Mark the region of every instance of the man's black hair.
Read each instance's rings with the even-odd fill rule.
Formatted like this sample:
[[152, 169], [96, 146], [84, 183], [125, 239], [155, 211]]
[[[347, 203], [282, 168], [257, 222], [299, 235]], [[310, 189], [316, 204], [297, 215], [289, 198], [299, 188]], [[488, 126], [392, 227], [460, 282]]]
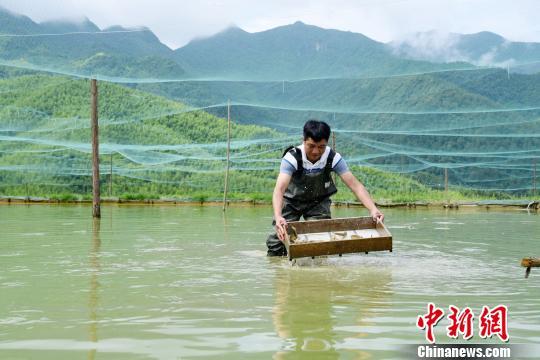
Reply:
[[303, 136], [305, 141], [310, 137], [313, 141], [318, 142], [324, 139], [324, 140], [328, 141], [330, 136], [331, 130], [329, 125], [325, 122], [311, 119], [305, 123], [303, 130]]

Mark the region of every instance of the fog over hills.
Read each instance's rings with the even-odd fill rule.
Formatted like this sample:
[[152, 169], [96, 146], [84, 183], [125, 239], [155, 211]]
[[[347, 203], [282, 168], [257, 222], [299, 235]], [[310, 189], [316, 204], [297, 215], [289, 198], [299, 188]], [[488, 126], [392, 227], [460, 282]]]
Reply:
[[446, 33], [434, 31], [412, 34], [400, 40], [393, 41], [388, 44], [393, 53], [401, 57], [436, 62], [449, 62], [462, 61], [481, 66], [487, 66], [510, 67], [512, 71], [525, 72], [537, 72], [540, 68], [540, 43], [530, 42], [513, 42], [497, 34], [487, 31], [471, 34]]

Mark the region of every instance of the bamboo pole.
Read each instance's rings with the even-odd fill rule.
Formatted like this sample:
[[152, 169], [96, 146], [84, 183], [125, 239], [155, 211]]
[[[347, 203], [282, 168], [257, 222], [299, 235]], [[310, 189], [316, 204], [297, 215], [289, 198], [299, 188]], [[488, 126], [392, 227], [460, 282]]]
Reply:
[[99, 171], [99, 145], [98, 136], [99, 132], [98, 125], [98, 98], [97, 79], [91, 79], [91, 118], [92, 140], [92, 173], [93, 195], [93, 200], [92, 213], [94, 218], [101, 218], [100, 207], [100, 194]]
[[113, 154], [111, 151], [110, 158], [110, 168], [109, 185], [109, 192], [108, 194], [110, 198], [112, 195], [112, 186], [113, 168], [113, 164], [112, 157], [113, 159]]
[[536, 196], [536, 160], [537, 159], [533, 160], [533, 200]]
[[[332, 131], [332, 148], [334, 151], [338, 151], [336, 149], [336, 136], [334, 131]], [[337, 178], [337, 176], [335, 172], [333, 173], [332, 174], [334, 183], [336, 182]]]
[[224, 188], [223, 207], [223, 211], [225, 211], [226, 210], [227, 202], [228, 180], [230, 164], [230, 136], [231, 130], [230, 109], [230, 100], [228, 100], [227, 105], [227, 117], [228, 121], [227, 142], [226, 162], [225, 181]]

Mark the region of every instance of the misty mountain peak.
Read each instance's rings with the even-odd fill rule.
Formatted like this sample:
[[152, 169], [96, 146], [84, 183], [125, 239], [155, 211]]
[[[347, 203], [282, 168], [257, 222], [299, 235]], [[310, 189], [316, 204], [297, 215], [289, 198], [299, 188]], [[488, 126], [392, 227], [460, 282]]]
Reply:
[[217, 34], [218, 35], [228, 35], [243, 34], [247, 34], [247, 32], [235, 24], [231, 24]]
[[28, 17], [20, 14], [15, 13], [5, 8], [0, 6], [0, 33], [9, 34], [27, 34], [38, 33], [40, 32], [39, 25], [32, 20]]
[[55, 33], [70, 32], [98, 32], [100, 31], [99, 27], [92, 22], [86, 17], [76, 19], [59, 19], [48, 21], [43, 22], [39, 24], [45, 29], [43, 30]]

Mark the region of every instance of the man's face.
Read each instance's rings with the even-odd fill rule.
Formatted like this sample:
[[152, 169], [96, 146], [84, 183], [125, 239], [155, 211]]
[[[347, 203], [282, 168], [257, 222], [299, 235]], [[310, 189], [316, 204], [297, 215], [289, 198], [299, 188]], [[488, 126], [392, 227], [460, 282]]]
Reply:
[[304, 142], [304, 148], [307, 158], [310, 162], [314, 163], [319, 160], [326, 149], [327, 144], [327, 140], [323, 139], [317, 142], [310, 138], [307, 138]]

